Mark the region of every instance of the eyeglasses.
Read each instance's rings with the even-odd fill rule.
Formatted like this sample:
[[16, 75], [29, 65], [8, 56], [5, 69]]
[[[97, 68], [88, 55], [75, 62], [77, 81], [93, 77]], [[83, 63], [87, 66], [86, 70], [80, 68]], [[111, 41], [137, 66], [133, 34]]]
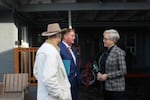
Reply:
[[107, 38], [103, 38], [103, 41], [111, 40]]

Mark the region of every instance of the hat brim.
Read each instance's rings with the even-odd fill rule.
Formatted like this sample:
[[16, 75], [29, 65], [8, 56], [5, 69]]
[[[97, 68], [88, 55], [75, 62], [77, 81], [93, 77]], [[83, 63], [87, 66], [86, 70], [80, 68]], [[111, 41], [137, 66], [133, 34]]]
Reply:
[[56, 34], [60, 32], [51, 32], [53, 33], [49, 32], [44, 32], [40, 35], [45, 36], [51, 36]]
[[58, 33], [65, 32], [63, 31], [67, 30], [67, 28], [63, 28], [60, 32], [44, 32], [40, 35], [45, 36], [50, 36], [54, 35]]

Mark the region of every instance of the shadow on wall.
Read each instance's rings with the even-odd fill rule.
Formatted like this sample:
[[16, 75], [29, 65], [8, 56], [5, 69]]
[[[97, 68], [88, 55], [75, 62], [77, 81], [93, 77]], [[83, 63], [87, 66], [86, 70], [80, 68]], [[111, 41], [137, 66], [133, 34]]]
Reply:
[[13, 49], [3, 52], [0, 51], [0, 81], [2, 81], [3, 75], [5, 73], [13, 73], [14, 71], [14, 56]]

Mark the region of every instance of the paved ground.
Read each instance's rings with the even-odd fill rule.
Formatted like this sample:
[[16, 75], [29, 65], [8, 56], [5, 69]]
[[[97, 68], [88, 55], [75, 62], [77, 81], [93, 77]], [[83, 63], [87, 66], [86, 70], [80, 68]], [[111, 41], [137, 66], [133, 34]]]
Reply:
[[[149, 98], [150, 94], [150, 79], [130, 79], [132, 80], [127, 80], [126, 85], [126, 90], [125, 99], [123, 100], [150, 100], [146, 98]], [[96, 82], [94, 85], [90, 86], [87, 88], [86, 88], [82, 85], [80, 88], [79, 95], [79, 99], [77, 100], [102, 100], [101, 98], [101, 94], [100, 87], [99, 83]], [[35, 87], [29, 87], [29, 92], [27, 96], [25, 96], [25, 100], [36, 100], [36, 98], [37, 88]], [[0, 91], [1, 89], [1, 84], [0, 86]]]
[[[99, 96], [98, 87], [94, 86], [89, 86], [91, 87], [86, 88], [82, 85], [80, 88], [79, 93], [79, 99], [77, 100], [101, 100], [97, 98], [99, 98]], [[26, 95], [26, 100], [36, 100], [36, 96], [37, 88], [35, 87], [30, 87], [29, 89], [29, 93], [27, 97]]]
[[[149, 98], [150, 92], [150, 79], [138, 79], [140, 78], [136, 79], [127, 80], [126, 84], [126, 88], [125, 99], [123, 100], [150, 100], [146, 98]], [[101, 95], [100, 86], [98, 82], [97, 81], [94, 85], [90, 86], [87, 88], [86, 88], [82, 85], [80, 88], [79, 95], [79, 99], [77, 100], [102, 100], [101, 97]], [[29, 92], [29, 94], [28, 99], [25, 100], [36, 100], [36, 87], [30, 87]]]

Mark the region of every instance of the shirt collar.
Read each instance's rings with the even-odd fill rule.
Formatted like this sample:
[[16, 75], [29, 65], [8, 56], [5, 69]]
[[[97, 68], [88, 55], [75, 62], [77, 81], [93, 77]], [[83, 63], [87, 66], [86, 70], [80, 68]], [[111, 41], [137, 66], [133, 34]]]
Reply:
[[54, 42], [50, 40], [46, 40], [46, 43], [50, 44], [56, 48], [56, 50], [60, 51], [60, 50], [59, 46], [53, 43]]
[[65, 44], [64, 45], [68, 48], [72, 46], [70, 46], [64, 41], [61, 42]]
[[108, 54], [113, 48], [114, 47], [116, 46], [114, 44], [111, 48], [107, 49]]

